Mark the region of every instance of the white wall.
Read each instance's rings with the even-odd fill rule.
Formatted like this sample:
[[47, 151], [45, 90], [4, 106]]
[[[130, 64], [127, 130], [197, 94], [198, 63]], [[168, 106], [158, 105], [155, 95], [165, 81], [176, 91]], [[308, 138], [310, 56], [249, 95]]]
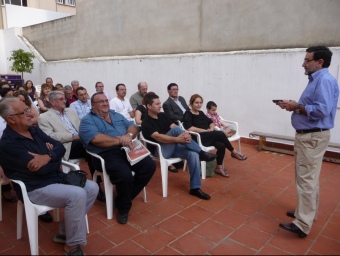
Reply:
[[[173, 81], [179, 85], [179, 93], [188, 101], [192, 94], [199, 93], [204, 99], [204, 103], [212, 99], [218, 104], [218, 113], [225, 118], [239, 122], [241, 136], [247, 137], [253, 130], [291, 136], [295, 134], [290, 122], [290, 113], [281, 109], [273, 103], [271, 99], [287, 99], [298, 100], [306, 85], [308, 80], [301, 65], [305, 55], [305, 49], [288, 49], [286, 50], [242, 51], [238, 52], [193, 54], [153, 56], [142, 56], [86, 59], [50, 62], [41, 63], [27, 79], [32, 79], [35, 84], [39, 84], [48, 76], [52, 77], [55, 83], [69, 84], [74, 79], [79, 80], [81, 86], [86, 87], [91, 95], [95, 91], [94, 86], [97, 81], [102, 81], [111, 95], [115, 96], [115, 84], [122, 83], [126, 84], [128, 97], [136, 91], [138, 82], [145, 81], [149, 84], [149, 91], [155, 91], [160, 97], [163, 103], [168, 97], [166, 86]], [[333, 60], [329, 71], [339, 80], [340, 47], [332, 48], [333, 53]], [[338, 108], [335, 127], [332, 131], [331, 141], [340, 143], [340, 110]]]
[[14, 5], [6, 4], [5, 6], [7, 21], [7, 26], [8, 28], [17, 27], [24, 27], [41, 23], [62, 18], [66, 17], [71, 16], [70, 14], [51, 11], [27, 7], [18, 6]]

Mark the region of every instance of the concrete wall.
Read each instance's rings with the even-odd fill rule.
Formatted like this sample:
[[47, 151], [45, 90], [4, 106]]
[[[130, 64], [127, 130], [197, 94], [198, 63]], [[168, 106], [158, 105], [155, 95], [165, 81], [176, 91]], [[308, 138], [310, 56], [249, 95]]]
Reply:
[[207, 52], [221, 52], [239, 50], [291, 48], [302, 47], [318, 44], [325, 44], [329, 46], [340, 46], [340, 1], [336, 0], [275, 0], [180, 0], [128, 0], [111, 0], [91, 1], [77, 0], [77, 15], [72, 18], [67, 18], [39, 25], [24, 28], [24, 35], [47, 60], [56, 60], [108, 56], [125, 56], [159, 54], [194, 53]]

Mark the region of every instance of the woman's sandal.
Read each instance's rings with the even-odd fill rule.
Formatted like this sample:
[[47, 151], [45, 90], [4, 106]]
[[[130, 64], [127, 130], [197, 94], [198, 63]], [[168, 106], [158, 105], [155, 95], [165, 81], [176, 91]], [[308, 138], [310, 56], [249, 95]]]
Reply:
[[247, 158], [247, 156], [238, 152], [236, 153], [232, 152], [231, 155], [231, 157], [235, 158], [239, 160], [246, 160]]
[[219, 174], [224, 177], [229, 177], [229, 175], [226, 169], [217, 167], [214, 171], [216, 174]]

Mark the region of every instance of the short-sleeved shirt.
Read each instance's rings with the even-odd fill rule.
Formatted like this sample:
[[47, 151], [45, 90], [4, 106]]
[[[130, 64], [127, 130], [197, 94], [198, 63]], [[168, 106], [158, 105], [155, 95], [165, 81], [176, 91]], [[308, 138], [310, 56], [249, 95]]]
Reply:
[[193, 126], [199, 128], [204, 129], [208, 129], [211, 123], [213, 123], [211, 119], [206, 116], [202, 111], [201, 112], [200, 110], [198, 115], [192, 114], [192, 112], [190, 111], [186, 111], [183, 117], [183, 124], [185, 128], [186, 129], [187, 129]]
[[161, 134], [165, 134], [172, 128], [170, 127], [173, 123], [171, 120], [165, 113], [162, 112], [158, 114], [158, 119], [152, 118], [151, 116], [147, 115], [145, 119], [143, 121], [141, 126], [143, 135], [146, 139], [153, 141], [159, 143], [150, 136], [155, 132], [157, 132]]
[[138, 107], [136, 106], [142, 105], [143, 96], [138, 93], [140, 92], [138, 92], [134, 93], [133, 95], [131, 95], [130, 99], [130, 103], [133, 109], [135, 109]]
[[132, 121], [134, 121], [133, 120], [130, 115], [129, 112], [133, 111], [132, 107], [129, 101], [125, 98], [123, 101], [115, 97], [114, 99], [110, 100], [110, 109], [114, 110], [119, 113], [123, 115], [127, 120]]
[[122, 136], [126, 134], [127, 130], [132, 124], [122, 115], [118, 113], [113, 110], [109, 110], [109, 113], [112, 123], [107, 122], [107, 121], [92, 111], [89, 113], [81, 120], [79, 130], [79, 135], [83, 142], [85, 147], [90, 151], [97, 154], [113, 148], [119, 148], [122, 146], [118, 146], [107, 148], [102, 148], [92, 145], [91, 141], [96, 135], [100, 134], [104, 134], [113, 137], [118, 137]]
[[88, 100], [84, 103], [79, 100], [76, 101], [70, 104], [70, 108], [72, 108], [76, 111], [79, 118], [82, 119], [86, 114], [90, 112], [91, 108], [91, 104], [90, 100]]

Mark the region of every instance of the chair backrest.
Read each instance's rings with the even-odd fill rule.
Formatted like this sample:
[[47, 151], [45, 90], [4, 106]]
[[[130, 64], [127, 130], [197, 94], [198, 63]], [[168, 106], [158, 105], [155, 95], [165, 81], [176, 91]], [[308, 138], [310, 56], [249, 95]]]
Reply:
[[241, 137], [240, 137], [239, 133], [238, 122], [227, 120], [222, 117], [221, 118], [221, 122], [226, 125], [227, 125], [232, 129], [236, 131], [236, 132], [233, 136], [229, 137], [228, 136], [229, 141], [235, 141], [240, 140]]
[[141, 131], [139, 134], [140, 135], [140, 139], [147, 143], [148, 144], [155, 146], [157, 150], [158, 154], [159, 155], [154, 157], [159, 157], [160, 159], [164, 159], [164, 156], [163, 156], [160, 144], [152, 141], [150, 140], [145, 139], [145, 138], [142, 133]]

